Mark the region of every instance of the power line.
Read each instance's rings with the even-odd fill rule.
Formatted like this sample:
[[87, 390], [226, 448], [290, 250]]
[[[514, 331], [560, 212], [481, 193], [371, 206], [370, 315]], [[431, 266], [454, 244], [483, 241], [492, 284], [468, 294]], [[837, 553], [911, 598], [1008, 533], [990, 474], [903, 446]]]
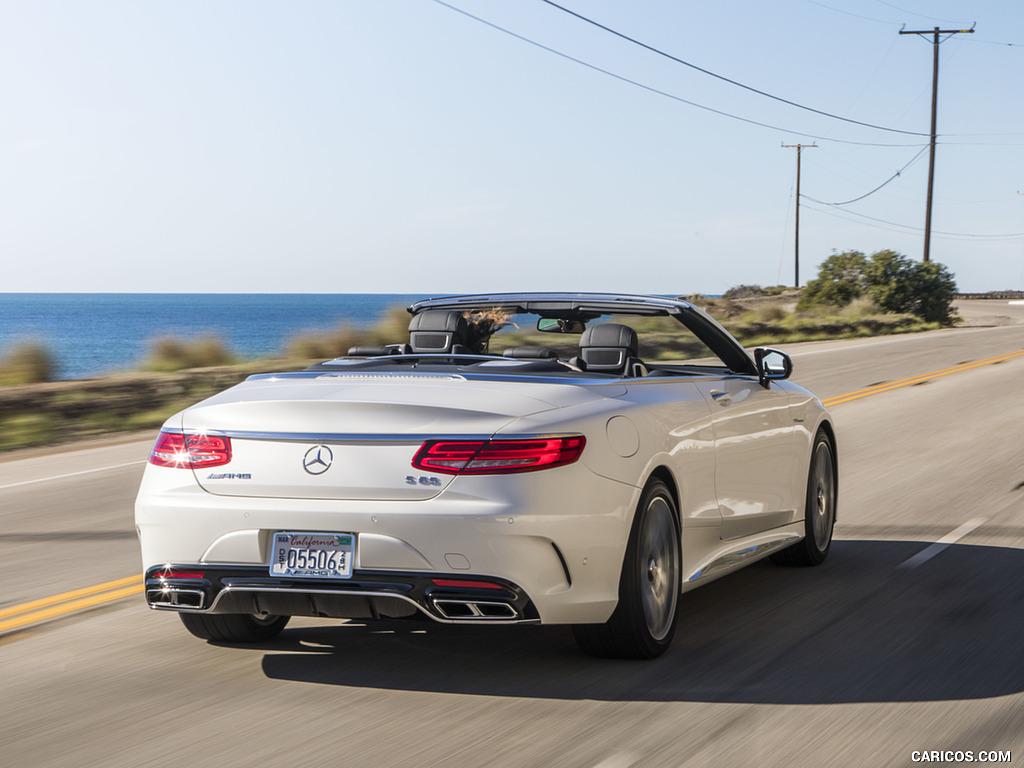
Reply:
[[917, 144], [901, 144], [857, 141], [840, 139], [817, 135], [781, 127], [733, 114], [697, 103], [626, 77], [550, 47], [475, 15], [441, 0], [432, 0], [437, 4], [500, 32], [562, 58], [607, 76], [657, 95], [715, 114], [745, 123], [792, 135], [849, 145], [877, 147], [905, 147], [920, 146]]
[[899, 7], [884, 0], [875, 0], [880, 4], [899, 11], [905, 13], [922, 18], [926, 18], [931, 20], [955, 24], [959, 24], [963, 23], [962, 20], [955, 20], [940, 18], [932, 16], [923, 15], [907, 9]]
[[854, 13], [831, 6], [816, 0], [806, 0], [808, 3], [839, 13], [856, 18], [888, 25], [893, 25], [892, 21], [875, 18]]
[[714, 72], [682, 59], [629, 36], [549, 0], [540, 0], [551, 6], [598, 28], [675, 62], [735, 86], [788, 105], [826, 117], [861, 126], [883, 131], [914, 136], [923, 136], [927, 134], [882, 126], [844, 117], [798, 103], [753, 87]]
[[[811, 208], [819, 213], [850, 221], [847, 217], [840, 214], [846, 214], [895, 227], [915, 233], [920, 233], [925, 231], [921, 228], [890, 221], [846, 209], [840, 211], [834, 210], [823, 210]], [[962, 233], [941, 231], [935, 230], [933, 234], [953, 239], [989, 240], [993, 241], [1002, 240], [1024, 239], [1024, 232], [1016, 233], [986, 234]], [[816, 203], [820, 202], [803, 194], [803, 199]]]
[[835, 207], [847, 205], [862, 200], [879, 191], [901, 175], [901, 173], [911, 166], [919, 158], [929, 146], [925, 146], [920, 149], [911, 160], [880, 185], [868, 192], [860, 196], [850, 200], [839, 202], [826, 202], [807, 197], [808, 199], [820, 204]]

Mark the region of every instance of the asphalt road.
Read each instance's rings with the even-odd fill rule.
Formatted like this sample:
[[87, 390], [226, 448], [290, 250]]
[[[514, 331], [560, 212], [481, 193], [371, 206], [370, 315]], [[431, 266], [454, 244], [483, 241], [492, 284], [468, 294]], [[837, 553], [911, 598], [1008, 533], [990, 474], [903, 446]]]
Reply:
[[[188, 635], [173, 615], [149, 612], [139, 595], [0, 636], [0, 764], [28, 768], [47, 766], [550, 766], [620, 768], [631, 766], [909, 766], [916, 751], [1007, 752], [1024, 762], [1024, 467], [1021, 450], [1023, 356], [929, 378], [922, 382], [834, 406], [840, 442], [840, 518], [831, 559], [819, 569], [785, 569], [763, 562], [683, 597], [681, 627], [668, 654], [654, 662], [607, 662], [581, 656], [566, 629], [555, 627], [492, 628], [358, 624], [299, 619], [272, 644], [242, 649], [208, 645]], [[140, 572], [130, 508], [150, 441], [50, 452], [0, 461], [0, 609]], [[1024, 349], [1024, 325], [1003, 325], [882, 339], [795, 345], [796, 380], [826, 398]]]

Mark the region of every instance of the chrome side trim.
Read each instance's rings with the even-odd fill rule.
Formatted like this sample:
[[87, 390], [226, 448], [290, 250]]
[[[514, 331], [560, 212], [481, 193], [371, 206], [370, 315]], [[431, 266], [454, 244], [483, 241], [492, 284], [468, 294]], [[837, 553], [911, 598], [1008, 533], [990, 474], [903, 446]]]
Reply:
[[801, 537], [796, 534], [788, 534], [781, 538], [774, 541], [752, 546], [737, 552], [731, 552], [722, 556], [695, 573], [687, 579], [688, 583], [722, 575], [726, 572], [785, 548], [799, 541]]

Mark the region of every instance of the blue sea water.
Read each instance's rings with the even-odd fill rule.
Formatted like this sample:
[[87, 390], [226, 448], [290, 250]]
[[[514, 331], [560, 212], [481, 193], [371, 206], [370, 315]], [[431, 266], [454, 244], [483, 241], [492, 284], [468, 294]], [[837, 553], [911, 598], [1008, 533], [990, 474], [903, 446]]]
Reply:
[[308, 331], [325, 331], [343, 325], [371, 327], [393, 306], [405, 306], [425, 296], [397, 294], [178, 294], [0, 293], [0, 356], [20, 341], [37, 341], [47, 346], [58, 364], [58, 379], [80, 379], [137, 367], [148, 355], [150, 341], [161, 336], [196, 338], [209, 335], [219, 337], [230, 350], [244, 357], [270, 356], [282, 352], [291, 336]]

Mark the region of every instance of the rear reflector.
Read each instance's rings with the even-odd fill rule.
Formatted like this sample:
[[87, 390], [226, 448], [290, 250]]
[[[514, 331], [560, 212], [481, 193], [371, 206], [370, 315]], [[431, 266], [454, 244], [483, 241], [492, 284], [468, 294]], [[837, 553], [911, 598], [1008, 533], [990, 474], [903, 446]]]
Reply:
[[581, 454], [585, 445], [585, 438], [581, 435], [574, 436], [515, 440], [434, 440], [426, 442], [418, 451], [412, 462], [413, 467], [426, 471], [452, 475], [471, 474], [478, 475], [519, 473], [561, 466], [575, 462]]
[[436, 586], [454, 588], [489, 589], [493, 589], [500, 590], [504, 588], [501, 585], [489, 582], [464, 580], [444, 579], [431, 579]]
[[225, 436], [198, 434], [182, 434], [162, 431], [159, 435], [149, 458], [149, 462], [157, 466], [193, 469], [226, 465], [231, 461], [231, 452], [230, 439]]
[[153, 574], [153, 576], [165, 579], [200, 579], [205, 578], [205, 572], [201, 571], [182, 571], [171, 569], [163, 572]]

